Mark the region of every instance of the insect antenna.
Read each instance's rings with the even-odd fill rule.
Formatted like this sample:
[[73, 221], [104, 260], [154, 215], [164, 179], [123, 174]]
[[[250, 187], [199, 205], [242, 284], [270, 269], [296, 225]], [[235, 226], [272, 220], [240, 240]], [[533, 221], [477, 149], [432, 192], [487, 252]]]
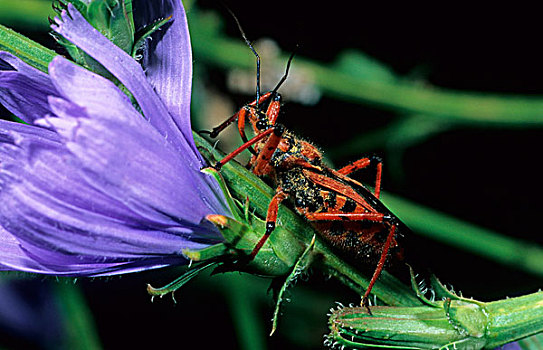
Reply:
[[258, 110], [261, 92], [260, 89], [260, 57], [256, 50], [252, 44], [248, 39], [238, 19], [235, 15], [230, 8], [226, 7], [226, 8], [234, 19], [237, 25], [242, 37], [247, 45], [252, 51], [256, 58], [256, 107]]
[[[272, 91], [272, 94], [270, 95], [274, 96], [276, 95], [278, 90], [280, 87], [286, 80], [288, 76], [291, 64], [292, 61], [296, 53], [296, 50], [292, 52], [287, 62], [287, 63], [284, 75], [283, 75], [278, 83]], [[298, 48], [298, 45], [297, 44], [296, 49]]]

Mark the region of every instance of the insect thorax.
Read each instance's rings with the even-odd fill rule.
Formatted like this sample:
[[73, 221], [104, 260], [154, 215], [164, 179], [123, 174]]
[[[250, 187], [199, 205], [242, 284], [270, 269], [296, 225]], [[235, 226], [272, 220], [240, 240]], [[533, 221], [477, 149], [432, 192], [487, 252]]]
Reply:
[[289, 169], [281, 171], [282, 170], [277, 171], [276, 176], [278, 184], [286, 193], [288, 193], [294, 204], [298, 209], [305, 208], [312, 212], [319, 211], [322, 207], [323, 203], [320, 188], [304, 176], [301, 166]]

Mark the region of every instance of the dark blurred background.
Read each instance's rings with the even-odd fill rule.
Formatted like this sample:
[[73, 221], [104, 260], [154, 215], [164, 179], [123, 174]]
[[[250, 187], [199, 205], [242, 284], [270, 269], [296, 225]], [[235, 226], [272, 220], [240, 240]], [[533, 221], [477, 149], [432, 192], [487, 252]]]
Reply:
[[[411, 5], [354, 3], [345, 1], [323, 4], [277, 0], [272, 2], [228, 2], [228, 6], [239, 19], [249, 39], [270, 38], [285, 52], [324, 63], [333, 62], [344, 49], [357, 49], [388, 65], [398, 75], [425, 85], [457, 90], [541, 96], [543, 92], [540, 41], [540, 21], [536, 21], [535, 10], [518, 6], [478, 8], [457, 3], [418, 7]], [[543, 130], [533, 127], [489, 127], [458, 124], [404, 149], [395, 157], [393, 146], [367, 150], [385, 157], [383, 189], [424, 205], [511, 237], [543, 245], [540, 223], [543, 191], [540, 168]], [[236, 334], [236, 316], [229, 312], [236, 303], [244, 303], [260, 316], [257, 331], [269, 332], [272, 313], [272, 296], [267, 291], [269, 280], [235, 274], [230, 281], [223, 276], [198, 278], [176, 293], [177, 305], [169, 297], [151, 302], [145, 290], [145, 283], [164, 284], [175, 278], [176, 272], [172, 270], [105, 279], [82, 279], [77, 282], [86, 296], [104, 348], [146, 348], [172, 346], [185, 349], [195, 342], [201, 348], [239, 349], [241, 345]], [[542, 278], [485, 259], [415, 234], [405, 239], [405, 252], [431, 269], [442, 281], [479, 300], [489, 300], [533, 292], [541, 286]], [[280, 118], [283, 124], [327, 151], [336, 149], [349, 140], [359, 138], [403, 117], [400, 113], [373, 106], [351, 103], [325, 96], [312, 106], [287, 100]], [[315, 273], [292, 290], [292, 300], [284, 309], [277, 334], [265, 340], [269, 348], [296, 349], [322, 348], [322, 335], [327, 333], [327, 311], [336, 301], [358, 303], [358, 297], [346, 287]], [[195, 53], [195, 66], [204, 81], [195, 82], [229, 100], [232, 108], [223, 119], [255, 96], [227, 90], [227, 71], [204, 64]], [[237, 26], [222, 4], [216, 1], [196, 1], [198, 9], [217, 12], [222, 18], [227, 36], [241, 40]], [[0, 330], [0, 348], [41, 348], [39, 344]], [[47, 33], [16, 28], [50, 48], [57, 47]], [[339, 167], [363, 156], [333, 152], [328, 159]], [[389, 157], [394, 159], [391, 169], [388, 165]], [[248, 300], [259, 300], [256, 307]]]

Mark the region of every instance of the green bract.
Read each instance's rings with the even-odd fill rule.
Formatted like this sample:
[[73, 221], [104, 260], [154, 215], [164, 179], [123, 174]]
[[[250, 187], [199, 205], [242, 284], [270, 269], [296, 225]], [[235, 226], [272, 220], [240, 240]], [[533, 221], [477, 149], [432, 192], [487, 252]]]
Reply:
[[5, 26], [0, 25], [0, 51], [6, 51], [12, 53], [30, 65], [44, 72], [47, 72], [48, 65], [57, 54], [54, 51], [50, 50]]
[[[134, 43], [134, 22], [132, 16], [132, 4], [131, 0], [96, 0], [89, 2], [75, 0], [70, 1], [87, 20], [90, 24], [106, 37], [127, 53], [132, 54]], [[59, 36], [55, 36], [60, 45], [64, 46], [72, 58], [75, 62], [92, 71], [108, 78], [112, 79], [111, 74], [103, 67], [82, 50], [67, 40]], [[69, 1], [57, 0], [52, 4], [55, 10], [59, 15]]]
[[419, 296], [426, 306], [412, 307], [400, 307], [376, 306], [372, 307], [373, 317], [362, 307], [340, 307], [332, 312], [329, 322], [331, 332], [324, 343], [332, 347], [365, 348], [428, 349], [493, 349], [498, 346], [539, 333], [543, 324], [543, 291], [525, 296], [486, 303], [460, 297], [446, 289], [434, 278], [432, 284], [433, 295], [443, 299], [436, 301], [425, 298], [415, 286]]

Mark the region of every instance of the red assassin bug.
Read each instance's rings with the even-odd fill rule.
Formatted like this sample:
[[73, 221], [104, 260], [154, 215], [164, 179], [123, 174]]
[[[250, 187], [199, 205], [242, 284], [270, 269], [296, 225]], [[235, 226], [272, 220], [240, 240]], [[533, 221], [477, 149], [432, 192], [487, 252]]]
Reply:
[[[381, 185], [382, 161], [377, 157], [368, 157], [362, 158], [338, 170], [332, 169], [323, 164], [322, 154], [314, 145], [302, 140], [276, 122], [281, 106], [281, 95], [276, 91], [286, 79], [293, 55], [289, 58], [285, 74], [273, 91], [268, 92], [260, 97], [259, 76], [260, 58], [237, 22], [245, 41], [257, 58], [257, 88], [256, 99], [242, 108], [234, 115], [208, 133], [214, 138], [229, 125], [235, 121], [244, 144], [213, 165], [217, 170], [245, 150], [250, 150], [253, 155], [247, 166], [258, 176], [269, 176], [277, 186], [275, 193], [268, 207], [265, 232], [248, 257], [252, 260], [257, 254], [275, 228], [278, 209], [281, 202], [288, 198], [292, 199], [297, 212], [305, 217], [327, 242], [337, 249], [345, 253], [356, 262], [364, 262], [378, 257], [377, 265], [362, 300], [362, 304], [369, 310], [368, 296], [385, 265], [390, 250], [397, 248], [396, 235], [405, 228], [401, 221], [384, 206], [379, 200]], [[373, 193], [359, 182], [348, 176], [354, 172], [368, 167], [375, 163], [376, 167], [375, 189]], [[255, 136], [249, 140], [244, 132], [247, 121], [251, 125]], [[261, 108], [264, 104], [268, 104], [266, 109]]]

